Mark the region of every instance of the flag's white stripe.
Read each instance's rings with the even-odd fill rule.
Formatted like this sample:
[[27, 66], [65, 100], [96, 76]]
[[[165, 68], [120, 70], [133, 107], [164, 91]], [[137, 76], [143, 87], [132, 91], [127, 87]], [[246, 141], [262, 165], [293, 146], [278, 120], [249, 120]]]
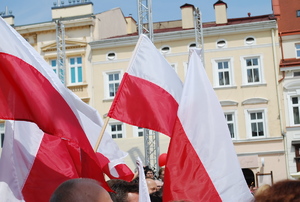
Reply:
[[[141, 35], [134, 51], [133, 55], [135, 55], [131, 59], [128, 70], [128, 74], [144, 79], [157, 85], [164, 89], [173, 96], [175, 100], [179, 103], [181, 97], [182, 83], [175, 71], [163, 56], [159, 52], [154, 45], [146, 35]], [[165, 68], [158, 68], [163, 67]]]
[[33, 164], [44, 134], [34, 123], [17, 121], [6, 121], [5, 126], [5, 143], [2, 152], [0, 162], [0, 188], [1, 192], [0, 197], [0, 201], [5, 201], [13, 198], [17, 200], [24, 200], [21, 192]]
[[178, 112], [178, 116], [189, 139], [192, 145], [199, 157], [218, 192], [222, 200], [229, 201], [231, 200], [235, 202], [237, 198], [244, 199], [249, 199], [243, 201], [248, 201], [252, 199], [252, 197], [246, 184], [242, 174], [228, 129], [221, 106], [207, 76], [199, 56], [195, 50], [193, 50], [189, 61], [189, 66], [186, 81], [185, 81], [183, 93]]

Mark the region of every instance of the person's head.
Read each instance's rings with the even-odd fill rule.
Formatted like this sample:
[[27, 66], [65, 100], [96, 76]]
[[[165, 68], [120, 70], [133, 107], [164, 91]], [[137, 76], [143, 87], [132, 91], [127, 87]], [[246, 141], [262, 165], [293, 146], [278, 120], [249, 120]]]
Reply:
[[110, 196], [106, 190], [100, 185], [98, 181], [92, 179], [82, 178], [79, 178], [75, 179], [71, 179], [64, 182], [56, 188], [50, 199], [50, 202], [80, 202], [84, 201], [95, 202], [112, 202]]
[[145, 178], [149, 178], [153, 179], [154, 177], [154, 171], [152, 169], [148, 168], [146, 169], [145, 170]]
[[114, 202], [138, 202], [139, 196], [139, 187], [137, 183], [129, 182], [123, 180], [117, 179], [110, 179], [112, 180], [108, 180], [107, 182], [110, 187], [114, 192], [109, 192], [109, 193], [111, 197]]
[[162, 188], [163, 184], [163, 182], [159, 180], [155, 180], [155, 182], [157, 186], [157, 190], [160, 190]]
[[159, 176], [159, 180], [160, 178], [163, 182], [164, 180], [164, 176], [165, 168], [163, 167], [162, 166], [159, 170], [159, 174], [158, 172]]
[[267, 186], [262, 188], [262, 190], [258, 189], [254, 194], [256, 202], [263, 202], [267, 201], [272, 202], [296, 202], [300, 201], [300, 181], [298, 180], [285, 180], [277, 182], [271, 186]]
[[154, 180], [149, 178], [146, 179], [146, 180], [149, 193], [150, 194], [151, 194], [157, 191], [157, 186]]

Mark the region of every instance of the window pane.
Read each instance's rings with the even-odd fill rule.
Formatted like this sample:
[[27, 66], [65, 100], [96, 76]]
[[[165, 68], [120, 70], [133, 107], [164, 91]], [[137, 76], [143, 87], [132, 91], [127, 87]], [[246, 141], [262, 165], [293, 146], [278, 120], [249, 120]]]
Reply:
[[109, 81], [113, 81], [113, 74], [110, 74], [108, 75]]
[[56, 60], [51, 60], [51, 66], [54, 67], [56, 66]]
[[75, 83], [76, 82], [75, 77], [75, 68], [71, 68], [71, 83]]
[[257, 119], [262, 119], [262, 112], [258, 112], [257, 115]]
[[248, 66], [252, 66], [252, 64], [251, 59], [246, 59], [246, 65]]
[[114, 74], [114, 80], [119, 80], [119, 74]]
[[300, 124], [299, 108], [300, 107], [293, 107], [294, 122], [294, 124]]
[[122, 134], [118, 134], [118, 138], [122, 138]]
[[117, 126], [117, 131], [122, 131], [122, 125], [120, 124], [118, 125]]
[[252, 113], [250, 114], [251, 120], [256, 120], [256, 114], [255, 113]]
[[119, 83], [116, 83], [115, 86], [115, 93], [116, 93], [119, 87]]
[[218, 69], [223, 69], [223, 67], [222, 62], [218, 62]]
[[258, 125], [258, 130], [259, 136], [264, 136], [263, 124], [264, 123], [260, 122], [256, 125]]
[[228, 85], [229, 83], [229, 72], [227, 72], [229, 71], [225, 72], [225, 84]]
[[114, 84], [109, 84], [109, 96], [111, 96], [111, 97], [115, 95], [114, 90]]
[[254, 70], [253, 68], [254, 76], [254, 80], [255, 82], [259, 82], [259, 72], [257, 68], [255, 68]]
[[298, 97], [293, 97], [292, 100], [293, 105], [294, 104], [298, 104]]
[[256, 58], [254, 58], [252, 62], [253, 62], [253, 66], [257, 66], [258, 64], [258, 59]]
[[73, 65], [75, 64], [75, 58], [71, 58], [70, 60], [70, 64]]
[[82, 67], [78, 67], [77, 72], [78, 70], [78, 82], [82, 82]]
[[249, 83], [253, 82], [253, 78], [252, 69], [248, 69], [247, 72], [248, 81]]
[[224, 85], [223, 73], [221, 72], [219, 72], [219, 85]]
[[257, 136], [257, 128], [256, 123], [251, 123], [252, 136], [254, 137]]
[[228, 69], [229, 65], [228, 67], [228, 62], [224, 62], [224, 69]]
[[82, 64], [82, 58], [81, 57], [77, 57], [77, 64]]
[[233, 119], [232, 118], [232, 114], [227, 114], [226, 117], [227, 117], [227, 121], [232, 121]]
[[111, 129], [112, 131], [116, 131], [116, 125], [111, 125]]
[[228, 127], [230, 132], [231, 138], [234, 138], [234, 128], [233, 124], [228, 124]]
[[114, 134], [112, 134], [112, 138], [116, 138], [117, 136]]
[[1, 149], [3, 147], [4, 141], [4, 133], [1, 133]]

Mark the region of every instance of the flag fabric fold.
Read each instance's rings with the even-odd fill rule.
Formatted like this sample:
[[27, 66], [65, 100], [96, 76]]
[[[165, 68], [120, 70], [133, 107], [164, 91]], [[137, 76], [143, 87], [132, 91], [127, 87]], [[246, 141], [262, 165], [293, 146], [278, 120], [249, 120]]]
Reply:
[[183, 89], [182, 96], [179, 106], [177, 119], [169, 147], [165, 173], [163, 201], [179, 200], [198, 201], [226, 201], [230, 202], [239, 201], [252, 201], [253, 197], [250, 192], [243, 175], [238, 161], [223, 112], [217, 97], [205, 72], [199, 53], [199, 49], [192, 49], [190, 55], [188, 70]]
[[[101, 164], [92, 148], [91, 144], [95, 143], [100, 133], [103, 122], [97, 112], [79, 99], [79, 98], [63, 85], [51, 68], [35, 50], [23, 38], [0, 17], [0, 78], [1, 82], [0, 91], [0, 119], [5, 119], [25, 121], [35, 123], [37, 127], [40, 131], [33, 129], [37, 134], [33, 134], [19, 130], [18, 131], [21, 135], [20, 141], [12, 139], [10, 143], [14, 145], [4, 146], [2, 156], [8, 155], [16, 151], [7, 151], [10, 149], [18, 149], [24, 152], [31, 148], [35, 148], [35, 152], [27, 154], [31, 159], [29, 169], [25, 170], [22, 176], [18, 175], [13, 176], [9, 181], [21, 180], [20, 186], [10, 186], [10, 183], [4, 186], [11, 188], [21, 188], [21, 198], [19, 191], [11, 190], [11, 193], [17, 193], [16, 197], [20, 200], [27, 200], [28, 194], [32, 197], [37, 195], [44, 196], [44, 198], [30, 198], [30, 201], [48, 201], [50, 192], [66, 178], [83, 177], [92, 178], [101, 182], [103, 186], [109, 189], [105, 182], [103, 174], [103, 169], [106, 165], [109, 172], [113, 171], [115, 177], [120, 177], [117, 171], [114, 171], [117, 165], [126, 167], [121, 160], [126, 154], [118, 149], [118, 146], [112, 140], [109, 134], [104, 135], [103, 142], [101, 142], [98, 152], [108, 159], [108, 164]], [[60, 151], [61, 148], [64, 152], [64, 162], [61, 161], [56, 163], [56, 167], [47, 167], [47, 163], [40, 160], [36, 157], [47, 158], [50, 163], [52, 157], [50, 153]], [[46, 178], [48, 173], [44, 169], [57, 173], [61, 173], [60, 181], [49, 178], [45, 181], [39, 180], [44, 171]], [[24, 147], [23, 139], [34, 137], [38, 135], [40, 142], [33, 141], [28, 147]], [[14, 157], [22, 159], [27, 156], [21, 154]], [[0, 169], [1, 176], [5, 176], [5, 170]], [[5, 157], [1, 157], [1, 163], [3, 164]], [[32, 126], [26, 123], [29, 131]], [[45, 186], [50, 189], [45, 191]], [[2, 186], [4, 182], [0, 179]], [[15, 126], [10, 129], [14, 130]], [[18, 137], [19, 134], [13, 137]]]
[[128, 69], [123, 77], [115, 98], [109, 111], [108, 116], [126, 123], [149, 129], [163, 133], [169, 136], [171, 136], [176, 117], [176, 113], [178, 108], [178, 103], [180, 99], [182, 90], [182, 83], [174, 70], [158, 50], [147, 36], [142, 34], [138, 41], [130, 61]]

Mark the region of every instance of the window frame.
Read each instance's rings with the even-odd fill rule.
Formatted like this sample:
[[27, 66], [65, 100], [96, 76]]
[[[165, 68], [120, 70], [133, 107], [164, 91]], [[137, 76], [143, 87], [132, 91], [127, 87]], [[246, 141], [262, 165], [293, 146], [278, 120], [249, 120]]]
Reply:
[[[231, 87], [235, 85], [234, 80], [234, 68], [232, 67], [233, 63], [233, 58], [217, 58], [219, 59], [214, 59], [212, 60], [213, 66], [213, 73], [214, 87], [221, 88]], [[219, 74], [221, 72], [225, 73], [224, 72], [228, 72], [229, 78], [229, 83], [228, 85], [224, 84], [225, 85], [220, 85], [220, 79]], [[223, 68], [223, 71], [219, 69], [219, 63], [223, 63], [226, 62], [228, 63], [228, 70], [226, 71]]]
[[[137, 126], [133, 126], [133, 128], [134, 134], [133, 132], [134, 136], [135, 137], [144, 137], [144, 128], [139, 127]], [[142, 134], [142, 136], [139, 136], [140, 131]]]
[[[116, 60], [117, 58], [117, 54], [113, 51], [111, 51], [107, 53], [106, 56], [106, 60], [109, 61]], [[114, 56], [110, 56], [110, 54], [114, 54]]]
[[[232, 140], [236, 140], [238, 139], [237, 128], [238, 127], [237, 120], [238, 122], [237, 118], [236, 111], [224, 111], [225, 118], [227, 125], [229, 124], [233, 124], [232, 130], [233, 128], [234, 137], [231, 136], [231, 132], [229, 128], [230, 127], [228, 127], [230, 134]], [[228, 115], [232, 115], [233, 119], [232, 121], [228, 121], [227, 117]]]
[[[160, 50], [161, 54], [163, 54], [163, 55], [171, 53], [171, 47], [169, 45], [165, 45], [161, 47]], [[166, 51], [162, 49], [164, 49], [167, 48], [169, 49]]]
[[[267, 122], [268, 124], [267, 117], [267, 109], [265, 108], [255, 108], [253, 109], [246, 109], [245, 112], [246, 122], [247, 138], [250, 139], [255, 139], [264, 138], [268, 137], [268, 127]], [[262, 136], [253, 136], [252, 131], [252, 123], [259, 123], [257, 122], [262, 122], [263, 124], [263, 129], [264, 135]], [[251, 120], [251, 117], [250, 117], [252, 113], [262, 113], [262, 119], [256, 119], [257, 121]], [[258, 120], [262, 120], [260, 121]]]
[[[75, 57], [70, 57], [68, 58], [69, 72], [69, 84], [72, 85], [82, 84], [84, 79], [83, 78], [83, 57], [81, 56], [73, 56]], [[75, 73], [74, 78], [75, 76], [75, 80], [73, 83], [72, 79], [73, 79], [72, 77], [73, 73], [72, 68], [74, 68]], [[79, 71], [78, 68], [81, 68], [81, 81], [79, 81], [79, 77], [80, 77], [78, 74]], [[75, 60], [75, 64], [71, 64], [71, 60], [73, 59]], [[81, 64], [78, 64], [78, 60], [76, 60], [80, 58], [81, 60]]]
[[[216, 48], [220, 49], [223, 48], [227, 48], [227, 41], [224, 39], [220, 39], [216, 41]], [[218, 44], [221, 42], [224, 41], [224, 45], [222, 44]]]
[[[288, 107], [290, 123], [290, 126], [300, 126], [300, 95], [298, 94], [293, 94], [295, 95], [290, 95], [288, 99]], [[298, 108], [299, 124], [295, 123], [294, 110], [293, 112], [294, 106], [297, 106]], [[292, 100], [294, 98], [298, 97], [296, 98], [298, 98], [298, 103], [297, 105], [293, 105]]]
[[[257, 44], [256, 43], [256, 38], [253, 36], [249, 36], [245, 37], [245, 40], [244, 41], [245, 45], [249, 46]], [[253, 41], [251, 42], [247, 42], [247, 38], [248, 40], [249, 38], [253, 38]]]
[[[109, 125], [109, 129], [112, 139], [123, 139], [126, 138], [125, 129], [125, 124], [121, 122], [110, 122]], [[121, 128], [121, 133], [122, 137], [117, 137], [120, 132], [117, 131], [117, 132], [112, 131], [112, 126], [114, 125], [120, 125], [122, 129]], [[117, 135], [116, 138], [113, 137], [113, 135], [117, 134], [115, 135]]]
[[[263, 84], [265, 83], [264, 76], [263, 59], [264, 58], [260, 55], [255, 55], [251, 56], [243, 56], [241, 57], [242, 77], [243, 85], [258, 85]], [[259, 77], [259, 81], [257, 82], [249, 82], [248, 79], [248, 69], [249, 69], [253, 70], [257, 68], [258, 70]], [[249, 59], [254, 60], [252, 59], [257, 59], [257, 67], [255, 65], [247, 66], [247, 60], [251, 60]]]
[[[114, 83], [118, 83], [119, 84], [118, 87], [119, 89], [120, 86], [123, 74], [123, 71], [119, 70], [114, 70], [116, 71], [111, 71], [103, 72], [104, 82], [104, 99], [113, 99], [115, 96], [117, 92], [117, 89], [114, 93], [114, 96], [110, 96], [110, 84]], [[118, 82], [109, 81], [109, 75], [111, 75], [112, 74], [119, 74], [119, 78]]]
[[[295, 43], [295, 50], [296, 58], [300, 58], [300, 43]], [[297, 46], [298, 46], [298, 47], [297, 48]]]

